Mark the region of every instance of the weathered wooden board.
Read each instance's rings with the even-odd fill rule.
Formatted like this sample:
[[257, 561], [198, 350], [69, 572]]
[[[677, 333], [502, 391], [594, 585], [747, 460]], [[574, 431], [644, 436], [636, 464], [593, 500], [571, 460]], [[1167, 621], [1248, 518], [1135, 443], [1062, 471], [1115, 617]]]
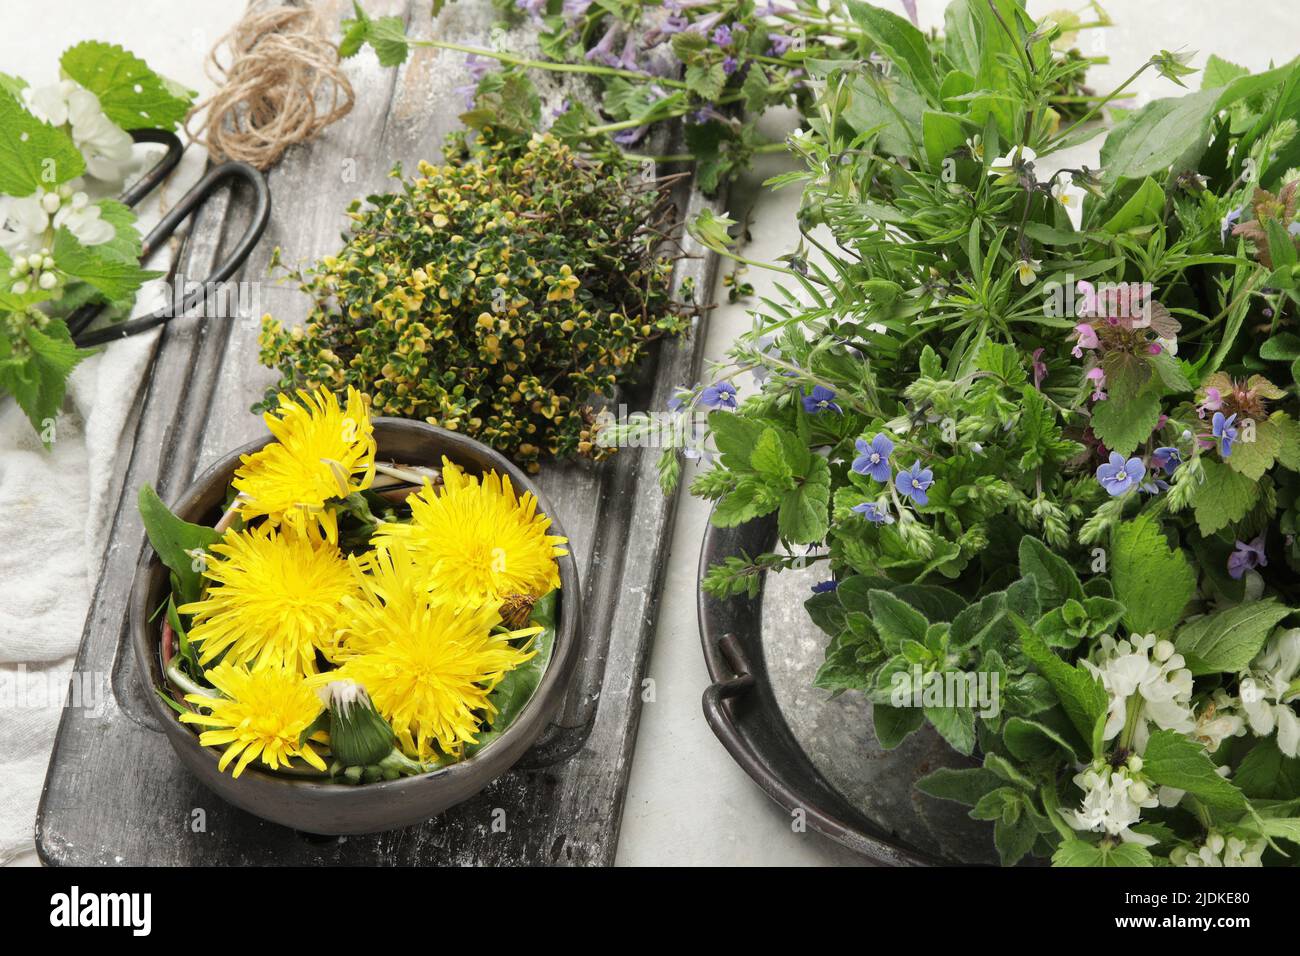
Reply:
[[[609, 864], [614, 857], [622, 807], [675, 502], [658, 492], [654, 450], [625, 450], [603, 465], [549, 465], [539, 479], [564, 523], [583, 575], [585, 654], [560, 715], [519, 765], [476, 798], [419, 827], [365, 837], [315, 838], [261, 821], [218, 800], [185, 772], [147, 712], [126, 634], [126, 598], [145, 539], [134, 501], [140, 485], [150, 483], [171, 500], [209, 463], [264, 431], [259, 418], [248, 411], [273, 377], [257, 363], [257, 339], [262, 311], [294, 323], [306, 315], [307, 299], [292, 288], [261, 283], [259, 307], [243, 317], [175, 320], [164, 328], [134, 426], [134, 443], [113, 486], [120, 499], [76, 666], [80, 673], [111, 680], [113, 692], [103, 712], [66, 708], [46, 783], [36, 831], [40, 856], [50, 864]], [[358, 98], [352, 114], [311, 145], [293, 150], [269, 176], [275, 210], [267, 234], [241, 275], [260, 283], [276, 245], [291, 262], [336, 251], [348, 201], [385, 188], [391, 165], [438, 157], [440, 141], [457, 125], [462, 99], [445, 80], [463, 69], [461, 55], [425, 49], [399, 71], [381, 69], [368, 55], [348, 68]], [[645, 369], [644, 382], [623, 398], [633, 408], [663, 408], [675, 384], [695, 380], [702, 338], [700, 330], [661, 347]], [[240, 229], [248, 198], [235, 193], [210, 204], [196, 222], [184, 253], [182, 274], [201, 278]], [[442, 36], [482, 44], [491, 17], [453, 3], [440, 21]], [[717, 262], [688, 240], [677, 280], [690, 276], [707, 296]], [[398, 13], [418, 30], [430, 30], [427, 2], [370, 1], [371, 13]], [[683, 187], [678, 207], [689, 214], [714, 203]], [[337, 22], [351, 4], [334, 0], [317, 4], [327, 22]]]

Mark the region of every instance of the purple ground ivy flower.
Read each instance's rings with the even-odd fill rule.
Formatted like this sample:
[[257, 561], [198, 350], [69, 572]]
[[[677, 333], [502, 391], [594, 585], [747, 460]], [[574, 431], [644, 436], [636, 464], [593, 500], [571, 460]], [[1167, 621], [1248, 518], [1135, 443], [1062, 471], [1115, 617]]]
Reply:
[[727, 55], [724, 59], [722, 64], [725, 75], [730, 76], [734, 74], [739, 67], [739, 62], [733, 55]]
[[1226, 458], [1231, 455], [1232, 447], [1238, 436], [1238, 430], [1233, 426], [1237, 416], [1235, 413], [1225, 418], [1222, 412], [1215, 412], [1212, 421], [1212, 435], [1218, 442], [1221, 457]]
[[1235, 579], [1241, 579], [1247, 571], [1259, 567], [1267, 566], [1264, 535], [1262, 534], [1249, 542], [1236, 541], [1234, 552], [1229, 556], [1227, 564], [1229, 575]]
[[567, 22], [571, 23], [583, 16], [591, 5], [594, 0], [563, 0], [562, 13]]
[[892, 524], [894, 519], [887, 509], [882, 509], [874, 502], [865, 502], [852, 507], [853, 512], [861, 515], [869, 521], [875, 524]]
[[794, 41], [793, 37], [780, 33], [768, 33], [767, 37], [770, 43], [768, 54], [775, 57], [782, 56], [791, 49]]
[[918, 458], [910, 469], [901, 471], [895, 476], [895, 486], [898, 492], [912, 499], [917, 506], [924, 506], [928, 504], [928, 490], [933, 483], [933, 473], [931, 469], [922, 469]]
[[804, 410], [810, 414], [817, 414], [824, 411], [830, 411], [837, 414], [843, 414], [843, 409], [833, 401], [836, 393], [832, 390], [817, 384], [808, 395], [803, 396], [802, 401]]
[[1134, 487], [1142, 484], [1146, 471], [1142, 459], [1134, 457], [1127, 460], [1117, 452], [1110, 452], [1109, 461], [1097, 467], [1096, 478], [1109, 495], [1116, 496], [1123, 494]]
[[612, 138], [616, 143], [622, 146], [636, 145], [647, 133], [649, 129], [648, 125], [643, 125], [615, 133]]
[[852, 470], [857, 473], [868, 476], [882, 483], [888, 483], [891, 473], [889, 459], [895, 446], [891, 439], [883, 433], [879, 433], [869, 442], [862, 438], [856, 439], [855, 446], [859, 454], [852, 464]]
[[733, 37], [731, 28], [724, 24], [716, 27], [712, 35], [712, 42], [719, 47], [726, 47], [731, 45], [733, 41]]
[[700, 396], [699, 403], [706, 408], [722, 408], [733, 409], [737, 407], [736, 389], [730, 382], [722, 381], [713, 384], [704, 389]]
[[612, 49], [617, 36], [618, 24], [610, 26], [605, 32], [595, 46], [586, 52], [585, 58], [588, 62], [599, 61], [608, 65], [611, 58], [617, 60]]
[[521, 11], [528, 14], [535, 21], [540, 21], [543, 15], [546, 11], [548, 0], [516, 0], [516, 7]]
[[823, 593], [836, 591], [838, 587], [838, 583], [834, 578], [812, 585], [811, 590], [815, 593]]
[[1150, 459], [1150, 464], [1153, 469], [1160, 469], [1168, 476], [1172, 476], [1176, 470], [1182, 463], [1181, 455], [1178, 448], [1166, 446], [1154, 449]]

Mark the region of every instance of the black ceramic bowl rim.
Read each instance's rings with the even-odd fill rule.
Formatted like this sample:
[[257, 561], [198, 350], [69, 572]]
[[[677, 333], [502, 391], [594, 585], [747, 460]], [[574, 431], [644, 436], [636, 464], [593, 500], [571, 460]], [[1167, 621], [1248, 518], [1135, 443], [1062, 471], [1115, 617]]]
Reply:
[[818, 832], [882, 866], [932, 866], [944, 863], [902, 842], [851, 806], [820, 774], [791, 733], [772, 693], [761, 651], [761, 597], [714, 598], [701, 587], [707, 569], [732, 555], [764, 553], [776, 538], [775, 518], [764, 518], [730, 528], [715, 527], [710, 520], [702, 543], [697, 578], [697, 612], [705, 661], [712, 683], [702, 696], [706, 720], [727, 751], [764, 792], [789, 813], [804, 812], [807, 823]]
[[[161, 633], [153, 614], [170, 587], [167, 573], [151, 547], [146, 547], [134, 579], [129, 614], [132, 642], [149, 706], [182, 762], [209, 788], [229, 802], [260, 817], [302, 831], [334, 835], [378, 832], [419, 823], [476, 794], [515, 764], [544, 729], [560, 705], [579, 656], [581, 596], [576, 561], [571, 553], [558, 559], [561, 582], [559, 614], [552, 657], [535, 692], [509, 728], [478, 754], [427, 774], [358, 785], [290, 779], [249, 767], [238, 780], [217, 769], [219, 754], [212, 748], [200, 746], [197, 735], [160, 700], [153, 687], [164, 686], [159, 650]], [[411, 464], [440, 464], [442, 455], [472, 472], [494, 470], [509, 477], [517, 493], [530, 492], [536, 497], [538, 510], [552, 518], [550, 534], [565, 535], [549, 500], [517, 467], [493, 450], [469, 438], [417, 421], [377, 417], [373, 422], [379, 454]], [[269, 436], [241, 446], [203, 472], [181, 496], [172, 510], [187, 521], [200, 522], [220, 508], [240, 456], [254, 452], [273, 440]], [[428, 448], [424, 455], [411, 456], [414, 447]]]

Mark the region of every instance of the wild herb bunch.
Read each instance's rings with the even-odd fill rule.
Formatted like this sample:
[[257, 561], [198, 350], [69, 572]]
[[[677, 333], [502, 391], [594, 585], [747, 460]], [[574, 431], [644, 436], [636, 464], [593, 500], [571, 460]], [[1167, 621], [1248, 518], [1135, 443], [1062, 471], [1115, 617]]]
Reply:
[[280, 370], [282, 378], [268, 394], [323, 385], [340, 394], [351, 386], [369, 394], [376, 414], [421, 419], [484, 441], [535, 472], [542, 456], [603, 455], [608, 451], [592, 442], [590, 402], [628, 378], [649, 342], [682, 330], [685, 319], [669, 295], [672, 261], [658, 252], [668, 211], [663, 188], [620, 160], [587, 160], [549, 135], [496, 136], [489, 129], [472, 144], [462, 136], [453, 137], [443, 165], [421, 164], [416, 176], [401, 179], [401, 190], [353, 203], [351, 231], [341, 252], [294, 276], [315, 302], [302, 329], [288, 329], [269, 316], [263, 321], [261, 360]]
[[[1034, 854], [1064, 865], [1285, 864], [1300, 840], [1300, 627], [1296, 628], [1300, 475], [1300, 250], [1296, 197], [1300, 178], [1300, 59], [1258, 74], [1210, 56], [1197, 91], [1151, 102], [1108, 132], [1097, 170], [1062, 162], [1056, 154], [1102, 131], [1086, 121], [1148, 69], [1181, 86], [1191, 71], [1184, 57], [1162, 51], [1075, 122], [1063, 121], [1050, 99], [1071, 65], [1052, 51], [1058, 25], [1034, 21], [1016, 0], [957, 0], [948, 7], [943, 41], [931, 45], [906, 21], [877, 10], [858, 19], [893, 65], [809, 63], [819, 94], [813, 131], [794, 142], [808, 168], [779, 182], [803, 184], [803, 244], [785, 259], [783, 286], [710, 380], [677, 396], [680, 413], [707, 412], [707, 433], [681, 451], [709, 459], [690, 490], [716, 501], [712, 522], [723, 528], [762, 518], [773, 522], [773, 551], [732, 557], [709, 572], [703, 587], [716, 595], [757, 594], [764, 571], [820, 561], [828, 568], [807, 609], [830, 638], [818, 686], [860, 692], [872, 700], [875, 736], [889, 748], [926, 724], [982, 766], [937, 772], [920, 783], [926, 793], [971, 804], [1006, 863]], [[695, 235], [726, 253], [728, 221], [702, 216]], [[759, 379], [756, 392], [738, 394], [744, 373]]]

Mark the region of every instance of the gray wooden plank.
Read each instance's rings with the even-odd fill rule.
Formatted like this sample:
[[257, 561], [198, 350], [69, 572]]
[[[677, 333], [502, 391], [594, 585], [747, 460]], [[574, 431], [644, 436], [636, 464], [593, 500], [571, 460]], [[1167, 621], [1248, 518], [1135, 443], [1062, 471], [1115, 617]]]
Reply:
[[[343, 839], [311, 837], [258, 820], [212, 797], [183, 770], [143, 707], [142, 688], [124, 636], [126, 598], [144, 537], [133, 501], [141, 483], [156, 483], [165, 498], [175, 496], [202, 467], [264, 431], [260, 419], [247, 411], [275, 376], [255, 361], [261, 310], [293, 323], [306, 315], [307, 299], [293, 287], [261, 283], [258, 314], [229, 320], [175, 320], [163, 332], [142, 402], [132, 453], [122, 466], [122, 495], [77, 662], [77, 671], [111, 675], [115, 693], [102, 716], [66, 709], [38, 820], [38, 845], [45, 860], [58, 863], [457, 863], [612, 863], [613, 859], [675, 501], [657, 490], [656, 450], [625, 449], [607, 463], [550, 465], [540, 477], [579, 555], [586, 618], [584, 659], [559, 717], [519, 765], [475, 798], [420, 826], [378, 835]], [[458, 125], [459, 102], [447, 102], [445, 76], [460, 65], [452, 54], [420, 50], [401, 71], [383, 70], [364, 58], [347, 66], [358, 98], [353, 114], [314, 143], [293, 149], [269, 177], [275, 210], [265, 238], [240, 275], [259, 282], [275, 246], [282, 246], [287, 260], [312, 259], [337, 250], [346, 204], [355, 196], [383, 189], [392, 161], [437, 157], [441, 140]], [[697, 377], [702, 336], [699, 329], [657, 348], [640, 383], [624, 396], [632, 408], [664, 408], [674, 385]], [[183, 271], [202, 276], [237, 229], [248, 204], [237, 195], [209, 206], [194, 227]], [[711, 290], [716, 260], [688, 239], [675, 281], [692, 277], [698, 290]], [[404, 14], [416, 31], [430, 29], [425, 3], [369, 3], [370, 12]], [[459, 14], [439, 26], [480, 43], [490, 16]], [[721, 205], [683, 187], [677, 199], [692, 210]], [[342, 15], [348, 4], [333, 0], [320, 4], [327, 23]], [[492, 813], [506, 810], [506, 831], [492, 831]], [[197, 809], [204, 810], [204, 832], [191, 827]]]

